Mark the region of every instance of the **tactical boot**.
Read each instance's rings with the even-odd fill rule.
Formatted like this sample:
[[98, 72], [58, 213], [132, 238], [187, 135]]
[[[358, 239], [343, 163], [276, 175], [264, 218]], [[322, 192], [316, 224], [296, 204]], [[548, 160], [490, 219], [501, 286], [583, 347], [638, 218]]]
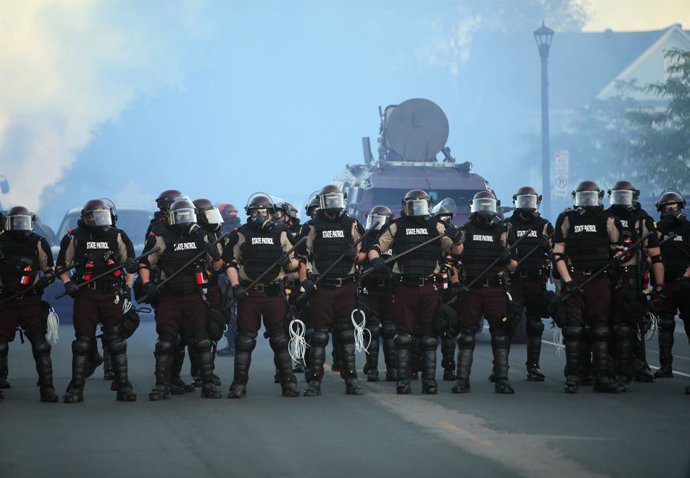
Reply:
[[40, 402], [47, 402], [51, 403], [58, 402], [59, 398], [56, 393], [54, 388], [51, 384], [51, 386], [45, 386], [40, 388]]
[[[182, 395], [186, 393], [193, 392], [196, 388], [194, 384], [188, 384], [183, 381], [180, 377], [175, 377], [171, 379], [170, 390], [173, 395]], [[199, 383], [202, 380], [199, 378]]]
[[156, 384], [149, 394], [149, 401], [158, 401], [162, 400], [171, 399], [172, 395], [168, 386], [164, 384]]
[[72, 350], [73, 354], [72, 365], [72, 379], [69, 384], [63, 399], [64, 403], [71, 403], [84, 402], [83, 392], [85, 383], [85, 375], [89, 365], [89, 360], [90, 340], [88, 337], [80, 336], [72, 342]]
[[396, 358], [397, 379], [396, 386], [396, 393], [398, 394], [405, 395], [410, 394], [411, 390], [409, 374], [410, 356], [410, 348], [412, 344], [412, 338], [409, 334], [401, 332], [395, 336]]
[[310, 397], [321, 396], [321, 381], [315, 378], [309, 381], [306, 389], [303, 396]]
[[608, 375], [609, 371], [608, 337], [608, 326], [604, 325], [597, 325], [593, 332], [593, 340], [592, 347], [593, 359], [596, 371], [593, 388], [594, 392], [609, 393], [620, 393], [626, 390], [619, 382]]
[[565, 393], [570, 394], [574, 394], [578, 392], [578, 381], [576, 376], [574, 375], [570, 375], [566, 377], [566, 382], [564, 386], [564, 389]]
[[458, 349], [457, 368], [456, 373], [458, 378], [451, 389], [452, 393], [469, 393], [471, 389], [469, 380], [473, 361], [473, 354], [475, 343], [475, 332], [470, 330], [463, 330], [458, 338]]
[[618, 381], [607, 376], [598, 376], [594, 382], [593, 389], [595, 392], [606, 393], [621, 393], [625, 391], [625, 387], [621, 385]]
[[59, 397], [56, 395], [53, 383], [53, 378], [52, 363], [50, 355], [51, 346], [42, 336], [40, 339], [32, 343], [32, 352], [35, 362], [38, 378], [38, 382], [40, 389], [40, 401], [53, 403], [59, 401]]
[[[287, 381], [281, 385], [282, 391], [282, 396], [287, 397], [300, 397], [300, 392], [298, 388], [296, 382], [296, 378], [295, 381]], [[294, 379], [294, 374], [293, 377]]]
[[325, 348], [328, 343], [328, 331], [324, 329], [314, 329], [311, 334], [311, 344], [308, 350], [309, 364], [309, 369], [305, 374], [308, 384], [303, 396], [313, 397], [321, 395], [321, 381], [324, 374]]
[[174, 340], [162, 338], [156, 344], [154, 354], [156, 360], [155, 369], [156, 384], [149, 394], [149, 401], [158, 401], [172, 398], [170, 387], [171, 379], [171, 374], [173, 362], [173, 355], [175, 348]]
[[651, 372], [649, 366], [645, 364], [645, 366], [642, 370], [637, 373], [634, 379], [637, 382], [646, 383], [650, 383], [654, 382], [655, 376]]
[[367, 382], [379, 382], [379, 377], [378, 364], [379, 360], [380, 340], [380, 327], [374, 326], [369, 328], [371, 340], [366, 355], [366, 362], [362, 372], [366, 375]]
[[248, 378], [245, 376], [240, 376], [236, 375], [229, 389], [228, 398], [235, 399], [242, 398], [246, 396], [246, 385]]
[[362, 395], [363, 391], [357, 379], [357, 374], [355, 356], [355, 343], [354, 330], [350, 328], [344, 329], [339, 329], [335, 332], [339, 339], [342, 356], [342, 364], [341, 377], [345, 382], [347, 395]]
[[421, 359], [422, 371], [422, 394], [438, 394], [438, 386], [435, 379], [436, 369], [436, 349], [438, 345], [438, 339], [434, 336], [423, 336], [420, 340]]
[[201, 392], [200, 394], [201, 398], [214, 399], [218, 399], [222, 398], [222, 394], [217, 388], [215, 384], [211, 382], [207, 382], [202, 385]]
[[366, 375], [367, 381], [368, 382], [378, 382], [379, 380], [379, 372], [377, 368], [368, 368], [368, 365], [365, 365], [363, 369], [364, 374]]
[[116, 400], [118, 401], [131, 402], [136, 401], [137, 396], [133, 389], [132, 384], [128, 381], [125, 383], [120, 383], [117, 391]]
[[539, 367], [539, 362], [541, 347], [541, 336], [527, 336], [527, 360], [526, 364], [527, 370], [527, 381], [542, 382], [545, 380], [545, 376], [541, 371]]
[[83, 386], [84, 385], [80, 386], [71, 381], [70, 382], [66, 391], [66, 392], [63, 396], [63, 403], [75, 403], [84, 401], [83, 392]]
[[493, 362], [496, 381], [495, 382], [495, 392], [499, 394], [511, 394], [515, 393], [508, 379], [509, 361], [510, 339], [507, 335], [494, 335], [492, 338], [492, 345], [494, 360]]
[[284, 329], [281, 328], [272, 332], [269, 338], [269, 342], [274, 353], [274, 363], [277, 368], [277, 373], [279, 377], [279, 383], [281, 384], [282, 396], [287, 397], [298, 397], [300, 393], [296, 385], [297, 381], [296, 377], [293, 371], [293, 364], [288, 349], [289, 343], [289, 339]]
[[660, 367], [654, 374], [654, 378], [673, 378], [673, 371], [672, 364], [673, 360], [672, 351], [674, 340], [675, 318], [665, 319], [660, 318], [658, 337], [659, 349], [659, 355]]
[[136, 395], [128, 378], [128, 365], [126, 353], [127, 346], [117, 327], [105, 329], [103, 338], [105, 343], [106, 351], [105, 353], [111, 357], [110, 361], [114, 372], [117, 391], [116, 401], [136, 401]]
[[348, 395], [363, 395], [363, 391], [356, 377], [355, 377], [345, 379], [346, 391], [344, 392]]

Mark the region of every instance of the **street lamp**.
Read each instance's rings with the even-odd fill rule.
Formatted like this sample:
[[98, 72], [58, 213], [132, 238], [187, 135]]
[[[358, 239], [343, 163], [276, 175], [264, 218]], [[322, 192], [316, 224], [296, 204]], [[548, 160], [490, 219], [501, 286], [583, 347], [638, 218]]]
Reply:
[[551, 211], [550, 162], [549, 118], [548, 95], [548, 57], [551, 44], [554, 34], [553, 30], [545, 26], [543, 21], [542, 26], [534, 31], [534, 37], [538, 48], [541, 61], [541, 101], [542, 111], [541, 116], [542, 128], [541, 132], [542, 140], [542, 187], [543, 201], [541, 209], [544, 217], [549, 218]]

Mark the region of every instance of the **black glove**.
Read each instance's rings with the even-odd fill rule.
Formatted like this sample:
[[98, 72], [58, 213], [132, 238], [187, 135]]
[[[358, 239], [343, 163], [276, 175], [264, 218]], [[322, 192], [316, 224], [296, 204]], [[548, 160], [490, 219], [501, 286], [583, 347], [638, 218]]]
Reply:
[[300, 282], [301, 287], [304, 289], [305, 294], [309, 295], [310, 294], [314, 291], [316, 290], [316, 286], [313, 281], [310, 280], [310, 279], [306, 279]]
[[565, 295], [572, 296], [582, 291], [581, 290], [580, 288], [574, 281], [570, 280], [572, 281], [565, 282], [563, 289], [563, 295]]
[[65, 293], [71, 297], [74, 298], [76, 293], [78, 289], [77, 285], [72, 281], [71, 280], [63, 284], [64, 285]]
[[539, 245], [544, 248], [547, 249], [551, 248], [550, 247], [550, 241], [549, 237], [545, 236], [541, 236], [539, 239]]
[[456, 243], [460, 236], [460, 231], [458, 227], [454, 224], [452, 223], [448, 223], [447, 225], [446, 223], [445, 235], [450, 238], [453, 242], [454, 243]]
[[55, 280], [55, 276], [43, 276], [39, 278], [38, 283], [36, 287], [38, 292], [42, 292]]
[[135, 258], [131, 257], [130, 257], [126, 259], [124, 263], [124, 267], [127, 272], [131, 274], [136, 273], [138, 270], [138, 262]]
[[291, 263], [292, 262], [288, 255], [283, 253], [284, 254], [279, 255], [275, 262], [285, 271], [289, 271], [287, 270], [290, 269]]
[[238, 301], [242, 300], [248, 296], [248, 292], [239, 284], [235, 284], [237, 285], [232, 286], [232, 290], [234, 299]]
[[127, 286], [125, 285], [120, 291], [122, 300], [127, 300], [132, 303], [132, 296], [131, 289]]
[[384, 259], [379, 256], [379, 257], [376, 258], [371, 260], [370, 262], [373, 269], [374, 270], [378, 272], [384, 272], [387, 270], [387, 266]]
[[349, 246], [345, 252], [344, 253], [344, 258], [352, 262], [356, 262], [358, 254], [357, 249], [353, 246]]
[[213, 261], [217, 261], [221, 259], [221, 255], [216, 244], [208, 243], [209, 242], [204, 242], [204, 246], [207, 252], [211, 257]]
[[153, 282], [148, 282], [142, 285], [142, 289], [144, 293], [148, 298], [149, 302], [155, 300], [159, 297], [160, 293], [159, 289]]
[[501, 265], [507, 265], [510, 263], [512, 256], [510, 252], [507, 248], [503, 248], [499, 254], [498, 258], [499, 260], [498, 264]]

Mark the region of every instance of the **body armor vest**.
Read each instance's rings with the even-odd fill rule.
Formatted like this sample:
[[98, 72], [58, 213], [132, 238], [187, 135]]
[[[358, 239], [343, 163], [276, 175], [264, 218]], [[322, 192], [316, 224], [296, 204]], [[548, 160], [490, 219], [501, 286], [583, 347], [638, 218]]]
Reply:
[[[518, 213], [514, 213], [511, 218], [505, 220], [512, 225], [517, 239], [526, 236], [514, 250], [518, 260], [520, 260], [541, 243], [544, 236], [543, 232], [548, 221], [540, 216], [531, 221], [527, 221], [520, 217]], [[520, 264], [520, 270], [525, 271], [535, 271], [545, 267], [545, 263], [548, 257], [549, 250], [547, 246], [542, 246], [536, 250]]]
[[588, 271], [597, 270], [605, 266], [609, 261], [609, 251], [610, 241], [607, 229], [607, 214], [602, 210], [597, 210], [581, 215], [576, 210], [565, 213], [569, 220], [569, 228], [565, 242], [565, 250], [575, 271]]
[[[159, 233], [165, 243], [165, 249], [158, 262], [159, 267], [162, 271], [162, 280], [170, 276], [194, 257], [205, 250], [203, 242], [199, 242], [186, 233], [180, 233], [167, 226], [160, 228]], [[177, 296], [188, 295], [199, 291], [200, 282], [207, 281], [206, 262], [203, 255], [197, 263], [189, 266], [183, 270], [163, 286], [163, 291]], [[202, 274], [201, 278], [197, 274]]]
[[[463, 257], [462, 261], [465, 274], [465, 280], [469, 282], [480, 275], [499, 255], [503, 251], [504, 247], [500, 237], [508, 230], [504, 222], [490, 228], [481, 226], [472, 221], [470, 221], [464, 225], [465, 235], [465, 239], [463, 249]], [[494, 277], [503, 270], [502, 266], [496, 264], [482, 277], [489, 279]]]
[[659, 225], [664, 237], [673, 232], [676, 236], [660, 245], [664, 264], [666, 281], [675, 281], [685, 272], [690, 263], [690, 225], [690, 221], [684, 218], [676, 220], [672, 222], [661, 222]]
[[[284, 229], [278, 227], [274, 227], [269, 231], [260, 230], [252, 224], [245, 224], [239, 228], [238, 232], [242, 233], [245, 238], [244, 243], [240, 246], [241, 254], [241, 259], [240, 263], [246, 275], [252, 280], [257, 278], [270, 267], [274, 264], [279, 255], [283, 252], [280, 240], [281, 234]], [[262, 282], [272, 282], [277, 278], [280, 272], [280, 267], [273, 267], [270, 272], [262, 278]]]
[[[39, 235], [32, 233], [27, 236], [19, 237], [5, 232], [0, 235], [0, 249], [4, 257], [0, 261], [0, 281], [4, 290], [4, 295], [11, 295], [21, 290], [25, 289], [33, 284], [40, 268], [38, 252], [38, 243], [42, 240]], [[49, 249], [46, 253], [51, 254]]]
[[[79, 227], [70, 232], [74, 239], [75, 253], [74, 251], [75, 277], [77, 283], [84, 282], [106, 271], [121, 262], [118, 240], [119, 232], [117, 228], [111, 227], [104, 231], [94, 232], [84, 227]], [[124, 279], [121, 269], [116, 271], [96, 281], [99, 286], [106, 288], [114, 285], [119, 281]]]
[[[417, 219], [407, 216], [402, 216], [394, 221], [397, 228], [392, 248], [394, 256], [439, 235], [438, 230], [434, 227], [429, 227], [433, 224], [423, 219]], [[403, 276], [416, 277], [425, 277], [433, 274], [437, 266], [440, 252], [440, 241], [436, 241], [420, 248], [396, 261], [398, 268]]]
[[[319, 214], [312, 222], [316, 234], [314, 242], [312, 255], [316, 270], [322, 273], [354, 244], [352, 236], [352, 227], [355, 222], [354, 219], [348, 216], [341, 216], [338, 220], [332, 221], [326, 219]], [[341, 259], [335, 267], [329, 272], [328, 277], [334, 278], [347, 276], [352, 268], [352, 264], [349, 260]]]

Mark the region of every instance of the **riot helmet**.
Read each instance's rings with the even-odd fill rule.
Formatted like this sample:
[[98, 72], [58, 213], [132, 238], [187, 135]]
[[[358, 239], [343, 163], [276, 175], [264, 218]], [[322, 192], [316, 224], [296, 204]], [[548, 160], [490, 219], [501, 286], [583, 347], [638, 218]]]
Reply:
[[308, 217], [313, 217], [316, 213], [319, 208], [320, 204], [319, 199], [319, 192], [314, 190], [310, 195], [307, 201], [307, 205], [305, 207], [305, 211]]
[[106, 229], [112, 226], [112, 219], [111, 210], [103, 200], [99, 199], [92, 199], [85, 204], [81, 211], [81, 219], [83, 224], [87, 227], [94, 229]]
[[115, 204], [111, 199], [107, 198], [101, 198], [101, 199], [106, 205], [110, 210], [111, 214], [111, 218], [113, 226], [115, 226], [117, 222], [118, 218], [117, 211]]
[[406, 216], [418, 217], [430, 215], [431, 198], [424, 190], [418, 189], [413, 189], [406, 193], [402, 201], [403, 211]]
[[378, 231], [382, 230], [384, 226], [390, 223], [392, 219], [392, 211], [388, 207], [379, 205], [372, 208], [367, 216], [366, 221], [366, 230], [372, 229]]
[[212, 202], [207, 199], [201, 198], [193, 201], [193, 203], [196, 209], [197, 219], [198, 224], [199, 224], [213, 230], [218, 230], [223, 222], [224, 222], [221, 214], [218, 208], [214, 206]]
[[542, 201], [542, 196], [538, 194], [534, 188], [529, 186], [523, 186], [517, 190], [516, 194], [513, 195], [513, 201], [515, 208], [524, 211], [528, 211], [537, 212]]
[[248, 222], [252, 223], [261, 228], [265, 227], [270, 221], [275, 211], [275, 206], [272, 199], [268, 194], [257, 192], [250, 196], [245, 207], [245, 211], [248, 217]]
[[282, 201], [277, 205], [276, 212], [280, 211], [281, 215], [282, 222], [299, 223], [298, 214], [298, 210], [290, 203], [286, 201]]
[[572, 193], [572, 197], [574, 198], [574, 206], [577, 208], [582, 208], [589, 209], [603, 206], [602, 205], [602, 201], [604, 194], [595, 181], [590, 180], [586, 180], [580, 182]]
[[681, 210], [686, 206], [686, 201], [681, 193], [676, 189], [666, 189], [660, 195], [655, 208], [661, 213], [661, 217], [672, 219], [680, 217], [682, 215]]
[[160, 194], [156, 200], [156, 204], [161, 212], [166, 213], [170, 210], [171, 205], [178, 199], [184, 195], [180, 191], [170, 189], [172, 190], [166, 190], [160, 193]]
[[330, 184], [323, 187], [318, 193], [319, 203], [319, 208], [325, 210], [325, 212], [331, 215], [336, 215], [346, 207], [346, 202], [347, 196], [336, 184]]
[[478, 191], [469, 202], [471, 213], [488, 213], [497, 214], [497, 208], [500, 204], [492, 190], [486, 190]]
[[193, 203], [187, 199], [179, 199], [171, 204], [168, 214], [168, 223], [172, 226], [179, 230], [183, 230], [196, 223], [196, 209]]
[[620, 206], [628, 208], [634, 208], [640, 193], [639, 190], [635, 189], [634, 185], [629, 181], [622, 180], [615, 183], [613, 187], [608, 190], [608, 194], [611, 206]]
[[223, 219], [224, 224], [236, 225], [240, 225], [240, 219], [238, 215], [238, 211], [234, 205], [230, 203], [221, 203], [218, 208]]
[[33, 229], [33, 222], [35, 221], [35, 217], [26, 207], [20, 206], [15, 206], [10, 209], [5, 217], [4, 226], [5, 231], [11, 232], [15, 232], [19, 234], [29, 234]]

